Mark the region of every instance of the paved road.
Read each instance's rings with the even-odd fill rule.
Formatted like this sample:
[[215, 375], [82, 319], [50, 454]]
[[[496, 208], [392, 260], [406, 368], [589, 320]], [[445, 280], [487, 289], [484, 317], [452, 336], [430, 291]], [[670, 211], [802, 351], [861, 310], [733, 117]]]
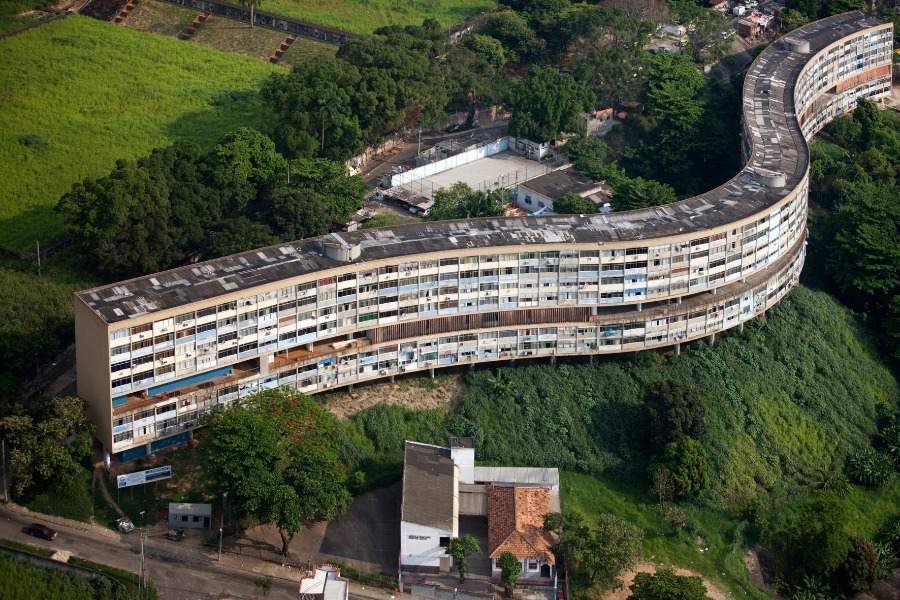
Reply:
[[[145, 573], [159, 589], [161, 600], [192, 600], [223, 597], [248, 598], [259, 594], [260, 590], [253, 583], [254, 578], [263, 575], [272, 576], [274, 584], [267, 598], [275, 600], [296, 598], [298, 589], [298, 573], [288, 571], [279, 566], [241, 557], [225, 555], [221, 563], [217, 562], [215, 554], [209, 555], [196, 547], [151, 536], [145, 539]], [[140, 536], [136, 533], [123, 535], [86, 524], [79, 528], [59, 524], [57, 520], [43, 519], [15, 511], [6, 506], [0, 506], [0, 537], [70, 553], [85, 559], [138, 573], [140, 566]], [[48, 523], [60, 533], [55, 541], [49, 542], [29, 536], [22, 531], [25, 526], [34, 521]]]

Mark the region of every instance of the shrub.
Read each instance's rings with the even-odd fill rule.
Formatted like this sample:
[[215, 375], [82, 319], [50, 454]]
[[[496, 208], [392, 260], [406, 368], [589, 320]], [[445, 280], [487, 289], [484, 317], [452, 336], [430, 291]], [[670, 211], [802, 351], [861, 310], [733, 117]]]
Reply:
[[866, 448], [853, 455], [849, 461], [850, 476], [859, 483], [873, 487], [882, 487], [891, 481], [895, 474], [895, 470], [893, 462], [889, 456], [872, 448]]

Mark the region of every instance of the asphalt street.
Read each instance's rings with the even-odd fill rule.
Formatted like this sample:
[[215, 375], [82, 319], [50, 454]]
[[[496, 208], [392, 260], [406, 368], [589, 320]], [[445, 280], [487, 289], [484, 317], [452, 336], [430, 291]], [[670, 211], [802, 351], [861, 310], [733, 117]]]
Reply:
[[[274, 600], [297, 598], [300, 572], [254, 559], [226, 554], [222, 558], [222, 562], [216, 561], [216, 553], [184, 542], [173, 542], [156, 535], [144, 537], [145, 574], [158, 589], [162, 600], [192, 600], [212, 598], [246, 598], [261, 596], [261, 590], [254, 585], [254, 578], [264, 574], [273, 578], [273, 586], [267, 597]], [[64, 524], [58, 519], [44, 518], [40, 515], [29, 515], [22, 510], [0, 505], [0, 537], [50, 549], [67, 552], [82, 558], [137, 573], [140, 569], [140, 535], [138, 531], [128, 534], [122, 534], [86, 524], [71, 526]], [[22, 530], [31, 522], [46, 523], [59, 532], [55, 541], [47, 541], [30, 536]], [[381, 591], [381, 597], [389, 597]]]

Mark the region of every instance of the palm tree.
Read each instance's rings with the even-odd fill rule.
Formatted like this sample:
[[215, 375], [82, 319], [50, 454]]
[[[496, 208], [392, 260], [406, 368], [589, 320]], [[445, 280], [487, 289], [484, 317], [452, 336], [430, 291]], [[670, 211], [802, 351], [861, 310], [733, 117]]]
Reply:
[[253, 28], [254, 20], [254, 11], [255, 7], [257, 7], [261, 5], [262, 0], [240, 0], [241, 4], [249, 7], [251, 12], [250, 17], [250, 24]]

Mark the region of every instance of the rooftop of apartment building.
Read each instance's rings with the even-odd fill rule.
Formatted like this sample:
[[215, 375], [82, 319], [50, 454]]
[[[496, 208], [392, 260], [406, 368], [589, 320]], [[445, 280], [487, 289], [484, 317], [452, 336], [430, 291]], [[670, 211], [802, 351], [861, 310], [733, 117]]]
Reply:
[[455, 465], [448, 448], [415, 442], [406, 441], [405, 448], [401, 520], [407, 522], [445, 531], [452, 530], [452, 522], [456, 515], [454, 509], [454, 501], [456, 481], [454, 477]]
[[[110, 324], [292, 278], [344, 267], [348, 264], [324, 256], [324, 243], [358, 246], [361, 254], [351, 262], [365, 268], [366, 263], [440, 252], [461, 254], [487, 248], [513, 252], [534, 245], [625, 243], [664, 238], [683, 239], [751, 217], [786, 196], [802, 180], [808, 165], [808, 149], [793, 114], [793, 82], [811, 55], [792, 52], [782, 43], [776, 43], [767, 48], [754, 63], [744, 83], [744, 117], [754, 150], [748, 163], [732, 180], [704, 194], [669, 205], [610, 214], [491, 218], [425, 223], [343, 233], [270, 246], [80, 292], [75, 294], [104, 321]], [[863, 28], [881, 25], [884, 21], [858, 10], [819, 21], [790, 33], [788, 38], [808, 40], [812, 53]]]

